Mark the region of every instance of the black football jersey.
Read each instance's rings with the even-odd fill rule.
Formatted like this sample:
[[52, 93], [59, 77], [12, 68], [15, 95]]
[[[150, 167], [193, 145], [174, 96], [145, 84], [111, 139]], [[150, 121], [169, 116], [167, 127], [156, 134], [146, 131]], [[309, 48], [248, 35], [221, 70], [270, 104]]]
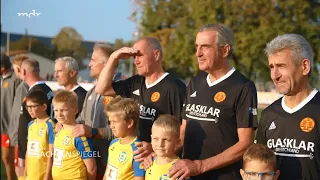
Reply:
[[154, 121], [159, 115], [164, 114], [170, 114], [176, 117], [177, 120], [181, 121], [181, 113], [186, 86], [183, 82], [169, 74], [165, 73], [162, 77], [152, 84], [148, 85], [146, 82], [145, 77], [137, 75], [125, 80], [115, 82], [112, 84], [113, 88], [117, 94], [122, 96], [135, 99], [139, 105], [140, 109], [140, 119], [139, 124], [140, 140], [150, 142], [151, 140], [151, 128]]
[[[20, 115], [18, 130], [18, 152], [19, 158], [25, 159], [26, 149], [27, 151], [27, 140], [28, 128], [28, 124], [32, 119], [27, 110], [25, 107], [25, 102], [22, 102], [21, 110]], [[47, 114], [53, 119], [53, 116], [52, 101], [54, 94], [50, 87], [48, 86], [43, 82], [37, 82], [35, 85], [30, 88], [29, 89], [28, 93], [29, 93], [35, 90], [41, 90], [46, 93], [48, 98], [49, 102], [47, 110]]]
[[81, 86], [77, 86], [73, 91], [74, 92], [77, 94], [78, 100], [78, 112], [76, 116], [77, 118], [78, 116], [81, 112], [82, 111], [83, 105], [86, 95], [87, 91], [83, 88]]
[[320, 102], [320, 93], [315, 89], [311, 94], [296, 107], [292, 110], [285, 105], [284, 98], [281, 98], [266, 108], [262, 113], [257, 134], [257, 143], [265, 144], [274, 151], [277, 156], [277, 163], [280, 170], [280, 175], [279, 179], [288, 180], [286, 179], [295, 180], [319, 180], [320, 178]]
[[[182, 116], [187, 122], [185, 133], [184, 146], [184, 154], [183, 158], [194, 160], [201, 160], [209, 158], [221, 153], [239, 141], [237, 130], [239, 128], [255, 128], [257, 125], [257, 95], [254, 83], [233, 68], [225, 75], [214, 82], [210, 82], [209, 75], [203, 72], [194, 77], [190, 82], [187, 88], [186, 99], [184, 104]], [[239, 162], [227, 167], [208, 172], [192, 179], [203, 179], [208, 180], [215, 179], [240, 179], [239, 169], [241, 168]]]

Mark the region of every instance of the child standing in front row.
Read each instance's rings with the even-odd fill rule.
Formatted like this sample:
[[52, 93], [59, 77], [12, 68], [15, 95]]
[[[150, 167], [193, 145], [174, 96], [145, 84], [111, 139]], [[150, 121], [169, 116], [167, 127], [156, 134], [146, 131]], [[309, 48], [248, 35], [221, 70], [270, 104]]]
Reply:
[[110, 143], [108, 154], [108, 161], [104, 177], [104, 180], [144, 180], [145, 171], [142, 165], [134, 160], [134, 156], [133, 152], [138, 149], [134, 143], [139, 141], [135, 133], [135, 129], [137, 126], [139, 119], [139, 108], [136, 102], [132, 99], [126, 98], [122, 98], [118, 95], [116, 98], [112, 99], [108, 105], [106, 105], [105, 110], [109, 118], [110, 126], [115, 137], [118, 137]]
[[53, 99], [54, 113], [56, 120], [64, 127], [56, 134], [54, 142], [54, 154], [52, 172], [52, 176], [54, 180], [62, 180], [66, 179], [79, 180], [95, 180], [96, 176], [96, 164], [95, 162], [91, 139], [89, 139], [83, 136], [74, 138], [72, 135], [72, 130], [77, 124], [75, 119], [78, 112], [78, 108], [77, 107], [78, 103], [77, 96], [74, 92], [63, 90], [56, 93]]
[[28, 123], [28, 142], [26, 156], [25, 176], [27, 180], [44, 180], [52, 179], [51, 169], [52, 165], [52, 158], [54, 135], [54, 128], [55, 124], [49, 117], [46, 110], [47, 110], [49, 102], [46, 93], [40, 90], [36, 90], [27, 94], [25, 101], [27, 109], [31, 117], [35, 119]]
[[157, 119], [153, 124], [152, 129], [151, 142], [153, 150], [156, 154], [156, 156], [153, 161], [153, 164], [147, 169], [145, 178], [146, 180], [165, 179], [170, 179], [168, 174], [169, 170], [178, 158], [179, 159], [175, 152], [176, 146], [181, 143], [179, 138], [180, 132], [180, 123], [176, 120], [174, 116], [168, 115], [160, 115]]
[[266, 146], [267, 145], [257, 144], [252, 144], [246, 151], [243, 156], [243, 166], [241, 170], [240, 168], [240, 173], [243, 179], [243, 180], [258, 179], [261, 175], [260, 179], [269, 180], [277, 180], [280, 174], [280, 170], [277, 170], [276, 156], [273, 151]]

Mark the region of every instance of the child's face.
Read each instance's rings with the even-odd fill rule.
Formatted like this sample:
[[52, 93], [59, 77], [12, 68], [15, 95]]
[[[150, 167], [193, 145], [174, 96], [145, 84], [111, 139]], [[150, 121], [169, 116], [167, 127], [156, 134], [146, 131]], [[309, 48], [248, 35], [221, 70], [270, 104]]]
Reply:
[[[245, 165], [244, 169], [240, 169], [240, 173], [242, 177], [242, 179], [247, 180], [255, 179], [260, 180], [277, 180], [280, 173], [279, 171], [275, 171], [271, 165], [260, 161], [254, 160], [253, 160], [245, 163]], [[264, 173], [264, 175], [259, 174], [257, 173]], [[272, 173], [272, 172], [275, 172], [273, 176]], [[261, 177], [262, 176], [264, 177]]]
[[32, 119], [33, 118], [38, 118], [42, 116], [46, 115], [46, 111], [47, 107], [45, 104], [42, 105], [38, 103], [31, 101], [26, 101], [26, 108]]
[[117, 137], [121, 138], [125, 137], [129, 129], [132, 128], [133, 125], [132, 122], [123, 120], [117, 113], [108, 113], [108, 114], [110, 125], [109, 125], [115, 137]]
[[169, 157], [175, 154], [175, 148], [178, 143], [179, 145], [179, 141], [180, 141], [173, 132], [169, 132], [164, 129], [164, 128], [153, 126], [152, 129], [151, 141], [152, 147], [157, 156], [162, 157]]
[[77, 113], [77, 109], [71, 105], [66, 103], [54, 103], [53, 106], [54, 111], [54, 115], [57, 121], [62, 124], [71, 124], [75, 122], [75, 118]]

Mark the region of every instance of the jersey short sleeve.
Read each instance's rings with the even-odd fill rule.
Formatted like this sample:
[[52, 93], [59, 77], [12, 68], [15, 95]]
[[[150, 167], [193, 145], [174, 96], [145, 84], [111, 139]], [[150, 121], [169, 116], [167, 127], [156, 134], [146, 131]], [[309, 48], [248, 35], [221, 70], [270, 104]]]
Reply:
[[251, 81], [250, 81], [245, 84], [240, 92], [240, 93], [236, 102], [236, 114], [237, 126], [238, 128], [257, 127], [257, 93], [256, 88], [253, 82]]
[[129, 97], [127, 98], [131, 97], [132, 87], [133, 89], [134, 83], [138, 78], [140, 76], [133, 76], [127, 79], [123, 80], [122, 80], [115, 82], [112, 83], [112, 86], [117, 95], [119, 95], [123, 97]]
[[80, 154], [82, 159], [86, 159], [94, 157], [93, 156], [93, 151], [92, 140], [83, 136], [75, 138], [74, 143], [76, 148]]
[[[136, 177], [143, 177], [145, 176], [145, 172], [144, 167], [142, 164], [142, 163], [137, 162], [133, 157], [133, 163], [132, 161], [133, 165], [134, 175]], [[134, 151], [138, 149], [135, 145], [135, 143], [132, 143], [132, 150]]]
[[47, 122], [46, 120], [46, 123], [48, 127], [48, 140], [49, 144], [53, 144], [54, 142], [55, 131], [54, 133], [55, 126], [54, 122], [52, 120], [48, 120]]

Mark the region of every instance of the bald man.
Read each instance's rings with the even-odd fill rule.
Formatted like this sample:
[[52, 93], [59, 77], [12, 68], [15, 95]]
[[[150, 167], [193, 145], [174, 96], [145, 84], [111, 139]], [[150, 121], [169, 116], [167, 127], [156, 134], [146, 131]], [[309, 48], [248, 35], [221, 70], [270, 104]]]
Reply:
[[[45, 92], [46, 93], [50, 103], [48, 105], [47, 112], [51, 119], [53, 118], [52, 112], [51, 103], [53, 97], [53, 93], [49, 86], [48, 86], [42, 81], [41, 80], [39, 73], [40, 72], [39, 65], [38, 61], [32, 59], [28, 59], [24, 61], [23, 62], [21, 66], [21, 76], [22, 80], [29, 86], [28, 94], [29, 93], [35, 90], [41, 90]], [[22, 102], [20, 116], [18, 131], [18, 149], [19, 165], [24, 166], [25, 155], [27, 150], [27, 138], [26, 140], [28, 129], [28, 124], [32, 119], [29, 114], [26, 108], [25, 109], [25, 104], [26, 103]]]

